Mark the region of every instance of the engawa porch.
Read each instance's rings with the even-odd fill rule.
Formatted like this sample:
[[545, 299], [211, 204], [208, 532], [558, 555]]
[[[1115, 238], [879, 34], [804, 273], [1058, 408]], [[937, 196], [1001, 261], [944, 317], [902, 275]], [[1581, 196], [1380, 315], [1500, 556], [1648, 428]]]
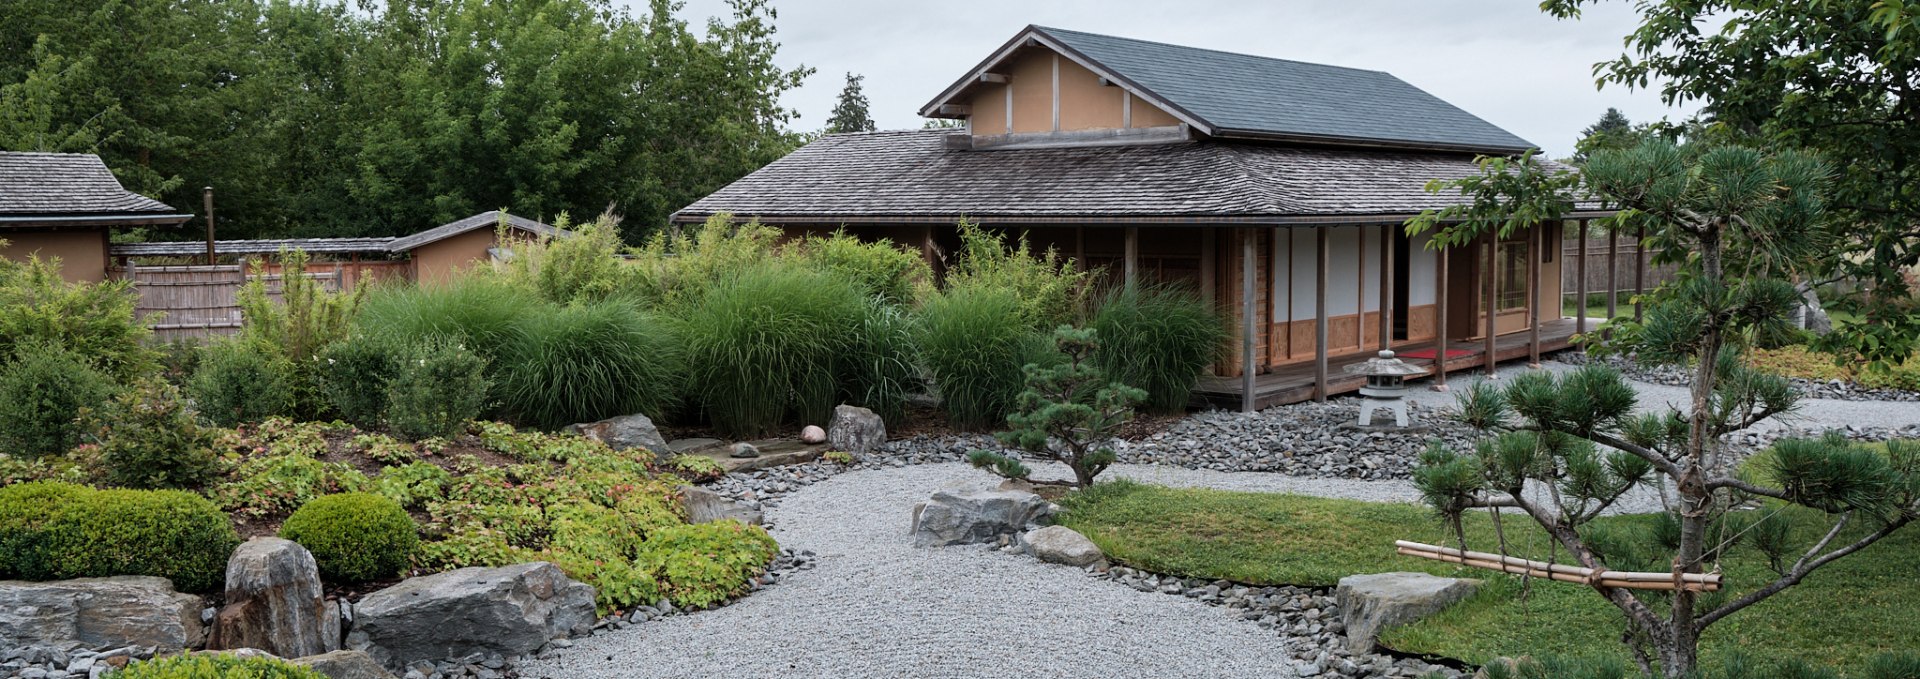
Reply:
[[[1316, 390], [1315, 366], [1311, 361], [1274, 369], [1255, 377], [1253, 407], [1259, 409], [1313, 400]], [[1244, 404], [1244, 385], [1242, 377], [1202, 377], [1193, 395], [1194, 404], [1201, 407], [1242, 408]], [[1488, 366], [1486, 346], [1483, 341], [1455, 341], [1447, 345], [1446, 371], [1454, 372], [1476, 369], [1485, 370]], [[1570, 348], [1579, 324], [1578, 319], [1567, 318], [1540, 322], [1538, 352], [1542, 355]], [[1374, 356], [1371, 352], [1329, 359], [1327, 395], [1356, 392], [1364, 382], [1364, 378], [1346, 373], [1345, 366], [1361, 363]], [[1496, 363], [1533, 357], [1535, 350], [1531, 332], [1516, 332], [1496, 337], [1493, 359]], [[1396, 348], [1408, 363], [1428, 369], [1430, 376], [1415, 383], [1421, 389], [1436, 382], [1431, 376], [1436, 360], [1427, 358], [1405, 358], [1404, 354], [1434, 351], [1434, 357], [1439, 355], [1434, 341]], [[1588, 329], [1598, 324], [1599, 319], [1588, 319]]]

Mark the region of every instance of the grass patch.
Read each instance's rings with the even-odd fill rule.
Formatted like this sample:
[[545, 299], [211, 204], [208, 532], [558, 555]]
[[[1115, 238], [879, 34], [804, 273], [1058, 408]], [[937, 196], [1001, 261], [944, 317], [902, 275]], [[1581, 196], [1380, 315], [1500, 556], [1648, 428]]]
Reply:
[[[1488, 584], [1472, 599], [1424, 622], [1389, 632], [1382, 639], [1396, 649], [1483, 663], [1495, 657], [1524, 655], [1629, 658], [1617, 638], [1625, 626], [1615, 608], [1582, 586], [1535, 580], [1523, 597], [1519, 578], [1393, 554], [1392, 540], [1403, 539], [1450, 545], [1453, 539], [1429, 510], [1417, 505], [1369, 503], [1277, 494], [1165, 488], [1121, 481], [1102, 484], [1067, 499], [1062, 523], [1089, 536], [1115, 561], [1152, 571], [1257, 584], [1333, 585], [1344, 575], [1407, 570], [1482, 579]], [[1908, 623], [1920, 613], [1920, 587], [1913, 586], [1914, 563], [1920, 559], [1920, 533], [1909, 529], [1809, 577], [1801, 585], [1715, 625], [1707, 632], [1702, 648], [1710, 661], [1734, 649], [1765, 660], [1797, 658], [1828, 665], [1857, 666], [1876, 654], [1920, 647], [1920, 627]], [[1734, 549], [1723, 564], [1732, 595], [1755, 589], [1772, 579], [1763, 557], [1751, 548]], [[1527, 520], [1509, 513], [1504, 525], [1515, 555], [1548, 559], [1547, 538]], [[1468, 546], [1486, 551], [1497, 544], [1490, 518], [1481, 514], [1467, 520]], [[1796, 541], [1812, 540], [1824, 517], [1811, 509], [1789, 514], [1797, 526]], [[1622, 530], [1649, 530], [1651, 517], [1619, 517], [1602, 520]]]

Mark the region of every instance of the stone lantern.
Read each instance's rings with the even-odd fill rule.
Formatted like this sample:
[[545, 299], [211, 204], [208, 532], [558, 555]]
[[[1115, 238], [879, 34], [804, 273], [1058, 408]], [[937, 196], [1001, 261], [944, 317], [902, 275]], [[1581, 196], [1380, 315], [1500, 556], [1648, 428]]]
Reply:
[[1405, 383], [1406, 378], [1428, 374], [1426, 370], [1408, 364], [1396, 358], [1393, 351], [1381, 350], [1376, 357], [1362, 364], [1347, 366], [1346, 372], [1366, 376], [1367, 383], [1359, 390], [1363, 398], [1359, 420], [1359, 426], [1370, 426], [1374, 411], [1384, 408], [1394, 413], [1396, 426], [1405, 427], [1409, 425], [1409, 416], [1404, 398], [1408, 389]]

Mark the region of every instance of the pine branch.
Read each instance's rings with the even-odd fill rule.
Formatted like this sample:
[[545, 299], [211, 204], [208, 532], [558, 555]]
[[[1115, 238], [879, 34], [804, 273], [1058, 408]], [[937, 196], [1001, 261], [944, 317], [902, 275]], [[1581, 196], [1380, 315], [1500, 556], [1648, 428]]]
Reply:
[[1847, 512], [1826, 535], [1803, 556], [1787, 574], [1763, 587], [1724, 605], [1717, 609], [1697, 618], [1694, 624], [1696, 634], [1703, 632], [1710, 625], [1727, 616], [1770, 597], [1801, 582], [1807, 575], [1830, 563], [1867, 547], [1891, 534], [1911, 521], [1911, 515], [1904, 514], [1861, 539], [1823, 555], [1814, 557], [1831, 542], [1848, 522], [1851, 512]]

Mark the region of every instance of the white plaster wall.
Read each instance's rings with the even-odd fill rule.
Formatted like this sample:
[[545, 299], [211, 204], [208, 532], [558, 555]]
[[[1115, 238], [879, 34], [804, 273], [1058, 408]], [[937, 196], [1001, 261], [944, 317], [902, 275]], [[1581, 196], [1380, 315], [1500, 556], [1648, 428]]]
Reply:
[[1424, 233], [1410, 239], [1409, 255], [1409, 306], [1436, 304], [1437, 268], [1437, 251], [1428, 249], [1429, 235]]

